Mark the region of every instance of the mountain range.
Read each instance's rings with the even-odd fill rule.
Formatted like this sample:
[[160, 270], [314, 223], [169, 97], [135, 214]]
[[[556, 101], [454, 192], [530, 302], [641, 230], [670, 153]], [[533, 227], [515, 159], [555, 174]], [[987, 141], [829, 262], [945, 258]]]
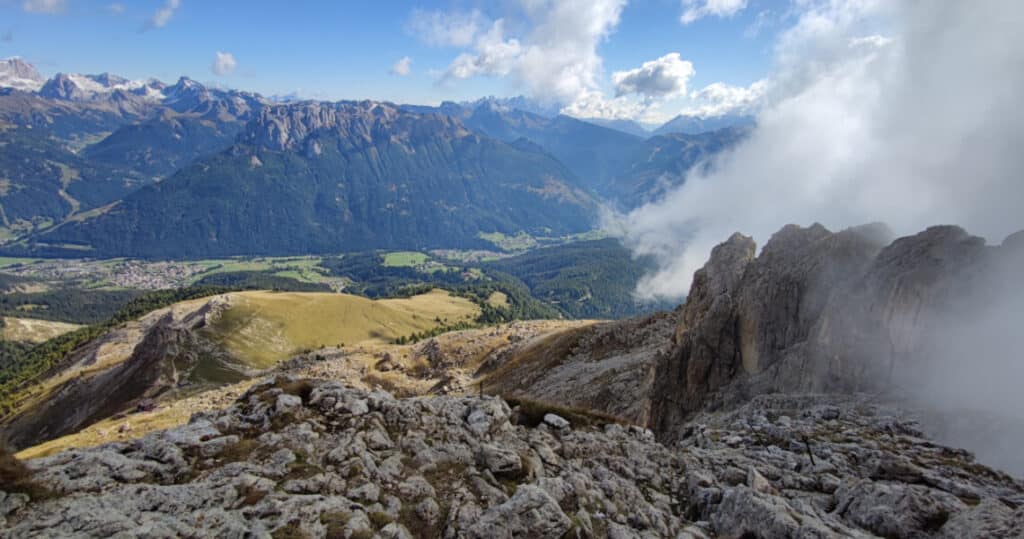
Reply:
[[742, 138], [745, 128], [730, 127], [696, 135], [673, 133], [650, 137], [638, 136], [640, 126], [573, 118], [524, 98], [487, 98], [467, 103], [446, 102], [436, 107], [374, 102], [274, 101], [253, 93], [212, 88], [185, 77], [170, 85], [157, 80], [133, 81], [112, 74], [86, 75], [59, 73], [46, 81], [22, 59], [8, 59], [0, 67], [0, 161], [0, 250], [8, 254], [75, 256], [198, 257], [212, 255], [277, 254], [392, 248], [479, 248], [491, 245], [481, 238], [488, 234], [558, 236], [583, 232], [596, 226], [601, 204], [625, 211], [650, 201], [682, 182], [689, 169]]

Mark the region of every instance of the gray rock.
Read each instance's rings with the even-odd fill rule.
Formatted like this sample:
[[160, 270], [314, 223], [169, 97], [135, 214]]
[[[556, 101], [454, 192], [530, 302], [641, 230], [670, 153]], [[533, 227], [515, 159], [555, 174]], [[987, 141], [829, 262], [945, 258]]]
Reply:
[[521, 485], [509, 501], [483, 512], [479, 519], [467, 532], [467, 537], [480, 538], [489, 538], [534, 537], [540, 539], [558, 539], [571, 527], [571, 521], [561, 510], [556, 502], [540, 488], [529, 485]]
[[416, 514], [420, 519], [429, 524], [435, 524], [438, 520], [440, 516], [440, 508], [437, 503], [433, 498], [425, 498], [415, 506], [415, 510]]
[[301, 398], [295, 395], [281, 393], [283, 394], [278, 395], [275, 405], [275, 413], [280, 414], [287, 414], [301, 407], [302, 403]]
[[916, 485], [889, 484], [862, 480], [842, 484], [835, 494], [837, 502], [836, 512], [853, 523], [878, 535], [896, 538], [914, 538], [933, 534], [945, 524], [950, 515], [961, 511], [967, 507], [957, 498], [947, 493]]
[[559, 430], [566, 429], [570, 428], [570, 422], [567, 420], [557, 415], [552, 413], [544, 414], [543, 421], [554, 428]]
[[[701, 414], [692, 430], [701, 442], [671, 449], [654, 441], [646, 429], [633, 427], [576, 428], [555, 433], [551, 426], [512, 426], [507, 405], [498, 398], [442, 397], [395, 399], [381, 392], [369, 393], [333, 382], [313, 382], [308, 402], [289, 411], [289, 422], [266, 421], [283, 393], [271, 384], [258, 385], [229, 408], [197, 418], [194, 424], [148, 435], [139, 440], [65, 452], [31, 461], [37, 480], [56, 494], [43, 502], [0, 493], [0, 537], [77, 536], [263, 536], [287, 529], [311, 536], [335, 533], [402, 537], [422, 529], [442, 530], [445, 537], [708, 537], [818, 537], [884, 535], [903, 537], [1011, 535], [1019, 530], [1024, 484], [976, 464], [969, 454], [927, 441], [899, 411], [857, 397], [787, 394], [760, 396], [733, 410]], [[775, 438], [767, 417], [791, 417], [790, 433], [812, 433], [815, 467], [798, 438]], [[822, 405], [839, 407], [840, 416], [824, 425], [818, 416], [800, 413]], [[228, 463], [219, 456], [244, 431], [247, 450]], [[350, 403], [366, 404], [366, 414], [352, 414]], [[408, 526], [373, 529], [388, 520]], [[215, 426], [230, 424], [236, 433]]]
[[522, 460], [519, 454], [513, 450], [500, 447], [492, 444], [488, 444], [481, 447], [479, 459], [481, 465], [491, 472], [497, 477], [510, 478], [514, 479], [519, 477], [523, 474]]

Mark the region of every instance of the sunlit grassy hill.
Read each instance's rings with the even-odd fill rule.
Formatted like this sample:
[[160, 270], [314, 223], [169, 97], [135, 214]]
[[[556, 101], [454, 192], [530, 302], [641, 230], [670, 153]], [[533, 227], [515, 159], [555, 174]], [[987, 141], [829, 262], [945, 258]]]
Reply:
[[368, 343], [389, 343], [401, 337], [464, 321], [473, 321], [480, 313], [479, 307], [466, 298], [456, 297], [440, 289], [428, 293], [401, 299], [373, 300], [355, 295], [323, 293], [279, 293], [258, 291], [230, 294], [229, 305], [213, 323], [203, 330], [204, 336], [220, 345], [234, 357], [254, 367], [263, 368], [305, 350]]

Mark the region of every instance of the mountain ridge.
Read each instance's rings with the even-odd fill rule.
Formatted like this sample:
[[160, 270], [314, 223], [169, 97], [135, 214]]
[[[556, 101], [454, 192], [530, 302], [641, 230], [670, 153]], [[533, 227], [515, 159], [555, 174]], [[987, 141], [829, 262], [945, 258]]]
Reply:
[[[408, 113], [393, 105], [366, 101], [326, 104], [309, 102], [269, 107], [250, 123], [230, 149], [192, 164], [171, 177], [126, 197], [117, 207], [103, 215], [63, 227], [35, 238], [36, 242], [87, 245], [98, 255], [197, 257], [220, 254], [335, 252], [383, 248], [415, 248], [486, 247], [480, 232], [500, 232], [512, 235], [525, 231], [571, 234], [590, 230], [596, 219], [596, 201], [576, 185], [571, 173], [548, 154], [522, 150], [469, 130], [448, 116]], [[247, 202], [240, 211], [235, 202], [242, 194]], [[196, 245], [196, 236], [207, 240]]]

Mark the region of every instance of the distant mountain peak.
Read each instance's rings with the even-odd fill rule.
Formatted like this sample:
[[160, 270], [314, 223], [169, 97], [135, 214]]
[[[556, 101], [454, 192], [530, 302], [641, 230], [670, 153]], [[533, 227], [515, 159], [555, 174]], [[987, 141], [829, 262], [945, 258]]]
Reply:
[[653, 131], [653, 135], [662, 135], [674, 133], [691, 134], [698, 134], [730, 127], [747, 127], [756, 124], [754, 116], [737, 114], [727, 114], [716, 116], [701, 116], [680, 114]]
[[488, 109], [502, 112], [506, 112], [512, 110], [518, 110], [550, 118], [556, 117], [560, 113], [562, 106], [556, 103], [547, 103], [523, 96], [518, 96], [502, 98], [492, 96], [488, 96], [476, 100], [460, 103], [462, 106], [475, 109], [484, 106]]
[[16, 56], [0, 60], [0, 87], [5, 87], [25, 91], [38, 91], [46, 79], [32, 66], [33, 65]]

